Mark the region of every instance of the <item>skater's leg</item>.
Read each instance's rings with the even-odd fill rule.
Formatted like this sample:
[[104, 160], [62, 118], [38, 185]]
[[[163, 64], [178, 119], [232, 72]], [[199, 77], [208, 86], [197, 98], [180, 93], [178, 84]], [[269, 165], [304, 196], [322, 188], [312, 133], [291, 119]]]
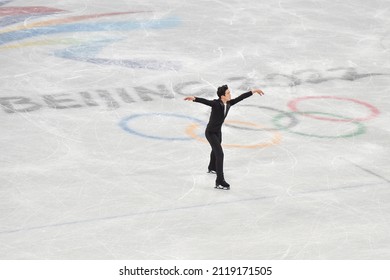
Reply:
[[211, 160], [213, 156], [215, 159], [215, 168], [217, 175], [217, 180], [220, 181], [224, 181], [223, 168], [224, 155], [223, 150], [221, 144], [221, 137], [220, 133], [210, 132], [206, 132], [206, 137], [211, 146], [212, 150]]
[[208, 167], [209, 172], [213, 172], [212, 171], [216, 172], [216, 158], [213, 151], [211, 151], [210, 156], [210, 161]]
[[216, 174], [216, 157], [213, 148], [215, 141], [215, 137], [213, 134], [215, 133], [211, 133], [206, 131], [205, 135], [212, 149], [211, 153], [210, 154], [210, 161], [208, 167], [209, 172], [212, 171], [214, 171]]

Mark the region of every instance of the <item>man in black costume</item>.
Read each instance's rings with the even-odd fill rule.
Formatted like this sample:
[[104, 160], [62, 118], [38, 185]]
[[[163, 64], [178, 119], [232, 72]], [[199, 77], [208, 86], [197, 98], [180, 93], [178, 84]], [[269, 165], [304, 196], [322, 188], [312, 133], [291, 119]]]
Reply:
[[208, 167], [209, 173], [217, 173], [216, 188], [228, 190], [230, 189], [230, 185], [224, 179], [223, 167], [224, 153], [221, 145], [222, 139], [221, 127], [231, 107], [244, 99], [249, 97], [255, 93], [260, 95], [264, 95], [263, 91], [259, 89], [254, 89], [248, 92], [242, 94], [236, 98], [232, 99], [230, 91], [227, 85], [224, 85], [218, 88], [217, 93], [219, 99], [209, 100], [193, 96], [186, 97], [185, 100], [201, 103], [211, 107], [212, 108], [210, 117], [205, 133], [206, 138], [210, 144], [212, 149], [210, 157], [210, 162]]

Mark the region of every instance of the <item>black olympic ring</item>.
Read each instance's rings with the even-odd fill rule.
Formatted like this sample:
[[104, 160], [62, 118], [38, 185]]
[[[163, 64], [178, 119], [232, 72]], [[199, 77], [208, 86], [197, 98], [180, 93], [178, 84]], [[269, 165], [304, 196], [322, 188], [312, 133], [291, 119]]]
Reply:
[[279, 113], [278, 115], [282, 114], [288, 117], [290, 120], [289, 124], [285, 126], [282, 127], [284, 128], [254, 128], [238, 126], [226, 123], [224, 124], [225, 126], [243, 130], [264, 131], [276, 131], [289, 129], [295, 127], [299, 122], [297, 118], [296, 118], [294, 114], [289, 114], [289, 112], [266, 106], [252, 105], [248, 104], [240, 105], [241, 108], [241, 106], [250, 107], [255, 107], [269, 110], [274, 111]]

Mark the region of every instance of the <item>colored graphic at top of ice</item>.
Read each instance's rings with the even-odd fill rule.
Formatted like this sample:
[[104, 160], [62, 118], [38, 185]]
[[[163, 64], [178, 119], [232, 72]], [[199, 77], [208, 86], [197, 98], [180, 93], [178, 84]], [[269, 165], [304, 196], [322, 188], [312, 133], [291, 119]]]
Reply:
[[23, 30], [5, 33], [0, 34], [0, 45], [33, 37], [62, 33], [73, 32], [86, 32], [109, 31], [128, 31], [141, 28], [148, 28], [152, 29], [169, 28], [177, 26], [179, 22], [178, 18], [174, 17], [159, 20], [145, 21], [108, 22], [90, 23], [64, 24], [52, 26], [38, 27], [31, 29], [27, 30]]
[[[45, 14], [59, 12], [64, 12], [64, 10], [54, 8], [37, 6], [32, 6], [30, 7], [6, 7], [0, 8], [0, 16], [7, 16], [11, 15], [16, 16], [14, 15], [33, 14]], [[0, 2], [0, 6], [2, 6], [1, 4]]]
[[[52, 40], [45, 38], [41, 40], [29, 41], [21, 43], [19, 41], [30, 38], [62, 33], [94, 32], [117, 31], [128, 31], [138, 29], [162, 29], [174, 27], [180, 23], [178, 17], [171, 17], [163, 19], [158, 19], [138, 21], [111, 21], [111, 17], [116, 16], [138, 13], [146, 13], [150, 11], [130, 11], [74, 16], [31, 22], [32, 23], [25, 22], [26, 19], [48, 15], [56, 13], [61, 13], [66, 11], [53, 8], [35, 6], [33, 7], [0, 7], [0, 26], [3, 27], [23, 22], [23, 25], [10, 27], [6, 29], [0, 30], [0, 49], [8, 49], [31, 46], [59, 44], [71, 44], [76, 42], [69, 40]], [[162, 61], [154, 59], [119, 59], [101, 58], [97, 57], [99, 51], [109, 44], [122, 39], [114, 38], [106, 40], [95, 40], [87, 42], [77, 42], [75, 46], [54, 52], [54, 55], [58, 57], [90, 63], [105, 65], [115, 65], [133, 68], [142, 68], [154, 70], [176, 70], [180, 68], [180, 63], [171, 61]], [[88, 22], [80, 23], [80, 21], [100, 18], [109, 18], [110, 22]], [[0, 6], [5, 5], [11, 1], [1, 1]], [[10, 45], [11, 42], [17, 42], [17, 44]]]
[[[126, 11], [124, 12], [117, 12], [97, 14], [74, 16], [52, 19], [29, 23], [25, 23], [22, 25], [0, 30], [0, 45], [33, 37], [52, 34], [70, 32], [83, 32], [106, 31], [126, 31], [141, 28], [150, 28], [154, 29], [174, 27], [178, 24], [178, 19], [174, 17], [157, 20], [100, 22], [76, 23], [85, 20], [103, 18], [138, 13], [146, 13], [150, 11]], [[5, 26], [14, 24], [34, 15], [41, 16], [65, 11], [59, 9], [35, 6], [37, 7], [0, 7], [0, 16], [7, 16], [0, 19], [0, 26]], [[8, 3], [8, 2], [0, 2], [0, 5]]]
[[[30, 18], [37, 18], [41, 16], [64, 12], [64, 10], [54, 8], [35, 6], [33, 7], [0, 7], [0, 27], [4, 27], [22, 22]], [[4, 5], [5, 3], [0, 2], [0, 6]], [[1, 33], [6, 31], [0, 30], [0, 34]], [[7, 3], [9, 2], [11, 1], [7, 1]]]
[[[110, 13], [96, 14], [77, 16], [75, 16], [64, 18], [47, 20], [43, 21], [23, 24], [23, 26], [21, 26], [10, 28], [5, 30], [1, 30], [0, 33], [6, 33], [15, 31], [26, 30], [39, 27], [44, 27], [62, 24], [64, 24], [76, 22], [91, 19], [95, 19], [105, 17], [115, 16], [122, 15], [138, 13], [146, 13], [143, 11], [130, 11], [126, 12], [116, 12]], [[1, 12], [1, 7], [0, 10]]]

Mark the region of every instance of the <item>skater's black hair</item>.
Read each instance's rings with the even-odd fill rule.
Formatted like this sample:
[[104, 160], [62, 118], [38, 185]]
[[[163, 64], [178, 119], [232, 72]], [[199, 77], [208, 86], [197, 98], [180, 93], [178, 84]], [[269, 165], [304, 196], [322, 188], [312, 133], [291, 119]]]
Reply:
[[218, 87], [217, 94], [219, 98], [222, 96], [224, 96], [226, 91], [228, 88], [228, 86], [226, 85], [222, 85], [224, 86]]

